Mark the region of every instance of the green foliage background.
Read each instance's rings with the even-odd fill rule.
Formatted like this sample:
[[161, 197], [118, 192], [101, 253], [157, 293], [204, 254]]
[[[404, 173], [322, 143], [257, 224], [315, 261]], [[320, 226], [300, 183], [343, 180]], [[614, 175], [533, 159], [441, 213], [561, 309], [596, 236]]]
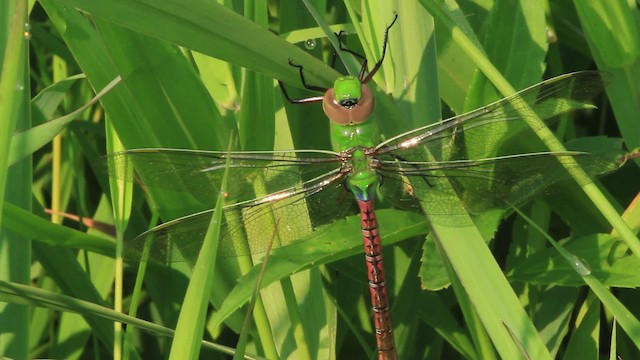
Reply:
[[[388, 55], [372, 86], [378, 103], [374, 116], [386, 138], [438, 120], [443, 116], [470, 110], [555, 75], [594, 67], [614, 75], [606, 96], [595, 100], [598, 108], [560, 126], [560, 140], [580, 138], [588, 151], [603, 152], [623, 142], [628, 150], [640, 147], [640, 14], [636, 3], [627, 1], [483, 1], [240, 1], [42, 0], [36, 3], [9, 1], [0, 5], [2, 70], [0, 81], [0, 189], [3, 200], [0, 247], [0, 355], [16, 358], [176, 357], [226, 358], [230, 354], [276, 358], [372, 358], [375, 354], [365, 271], [360, 250], [358, 217], [348, 217], [318, 238], [275, 253], [264, 271], [235, 259], [219, 259], [211, 270], [212, 292], [184, 296], [192, 272], [185, 263], [171, 268], [149, 267], [141, 293], [134, 291], [135, 263], [124, 266], [124, 286], [119, 286], [113, 237], [57, 216], [49, 222], [45, 207], [107, 224], [128, 222], [125, 239], [147, 230], [155, 215], [166, 220], [193, 210], [189, 197], [164, 191], [134, 192], [130, 215], [125, 211], [114, 221], [108, 180], [98, 160], [116, 133], [124, 148], [159, 147], [220, 150], [329, 149], [328, 123], [319, 106], [285, 106], [274, 78], [299, 88], [298, 72], [287, 61], [303, 64], [308, 83], [329, 87], [339, 72], [326, 65], [333, 49], [326, 35], [346, 29], [348, 47], [378, 60], [384, 29], [397, 11], [400, 19], [390, 33]], [[558, 188], [550, 198], [537, 198], [522, 210], [571, 254], [556, 250], [523, 216], [512, 216], [497, 230], [496, 220], [442, 229], [429, 234], [425, 217], [386, 208], [379, 213], [384, 245], [399, 243], [385, 251], [397, 348], [402, 359], [581, 358], [634, 358], [640, 350], [638, 250], [637, 167], [632, 160], [622, 170], [583, 190], [577, 184]], [[264, 288], [249, 324], [242, 321], [260, 274]], [[175, 328], [179, 317], [188, 313], [204, 323], [204, 329], [192, 323]], [[120, 345], [121, 332], [113, 330], [113, 320], [128, 324], [125, 345]], [[119, 298], [139, 319], [112, 311]], [[347, 55], [345, 68], [353, 72], [359, 64]], [[106, 86], [109, 91], [96, 104], [89, 101]], [[318, 44], [312, 50], [303, 46], [310, 38]], [[308, 93], [295, 90], [294, 98]]]

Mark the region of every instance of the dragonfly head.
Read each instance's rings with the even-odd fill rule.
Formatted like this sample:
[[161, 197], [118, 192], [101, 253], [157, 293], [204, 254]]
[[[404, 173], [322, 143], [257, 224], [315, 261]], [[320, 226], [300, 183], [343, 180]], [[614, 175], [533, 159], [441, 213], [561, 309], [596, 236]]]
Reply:
[[343, 107], [350, 109], [354, 107], [359, 101], [362, 96], [362, 85], [360, 81], [357, 77], [351, 76], [350, 75], [338, 78], [334, 83], [334, 96], [336, 101]]
[[323, 108], [326, 114], [332, 122], [341, 125], [347, 125], [360, 124], [367, 121], [374, 107], [374, 99], [370, 90], [366, 85], [362, 84], [358, 78], [354, 76], [345, 76], [339, 78], [335, 81], [334, 86], [325, 93], [323, 100]]

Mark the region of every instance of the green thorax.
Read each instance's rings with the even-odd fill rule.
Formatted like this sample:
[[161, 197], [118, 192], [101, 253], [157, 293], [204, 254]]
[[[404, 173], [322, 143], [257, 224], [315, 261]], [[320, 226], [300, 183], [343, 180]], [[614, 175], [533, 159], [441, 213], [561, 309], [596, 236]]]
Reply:
[[376, 124], [373, 122], [367, 122], [362, 124], [348, 125], [339, 125], [332, 122], [330, 126], [332, 147], [334, 151], [340, 152], [345, 151], [351, 148], [360, 147], [373, 147], [377, 145], [379, 141], [379, 133]]
[[351, 168], [346, 181], [348, 187], [358, 200], [365, 201], [369, 201], [373, 199], [379, 184], [379, 175], [371, 166], [373, 160], [366, 152], [367, 148], [358, 147], [351, 150], [351, 156], [348, 161]]

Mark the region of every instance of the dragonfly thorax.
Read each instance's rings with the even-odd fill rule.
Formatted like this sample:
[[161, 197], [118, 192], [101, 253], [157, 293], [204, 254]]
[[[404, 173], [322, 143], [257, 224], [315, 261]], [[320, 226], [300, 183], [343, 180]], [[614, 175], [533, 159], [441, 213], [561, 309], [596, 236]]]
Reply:
[[323, 109], [325, 113], [334, 124], [345, 125], [361, 124], [367, 121], [374, 107], [374, 99], [370, 89], [364, 84], [362, 84], [358, 78], [353, 76], [345, 76], [337, 79], [334, 84], [334, 88], [327, 90], [323, 98]]
[[376, 146], [379, 141], [380, 137], [377, 126], [374, 122], [366, 122], [361, 124], [345, 125], [340, 125], [332, 122], [330, 125], [332, 148], [338, 152], [347, 152], [354, 148], [372, 148]]
[[380, 182], [379, 174], [374, 169], [374, 165], [375, 159], [368, 155], [367, 148], [361, 147], [357, 147], [348, 150], [343, 157], [348, 164], [349, 173], [346, 180], [349, 189], [359, 200], [368, 201], [374, 198], [377, 187]]

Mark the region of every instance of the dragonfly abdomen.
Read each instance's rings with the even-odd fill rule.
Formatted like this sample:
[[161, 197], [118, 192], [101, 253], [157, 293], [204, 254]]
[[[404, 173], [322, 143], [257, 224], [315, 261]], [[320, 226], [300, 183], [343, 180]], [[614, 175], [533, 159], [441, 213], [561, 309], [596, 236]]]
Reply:
[[396, 359], [396, 355], [391, 318], [389, 310], [390, 306], [385, 275], [381, 241], [379, 233], [377, 221], [374, 210], [374, 198], [364, 201], [358, 199], [358, 203], [360, 210], [363, 241], [372, 306], [379, 358], [382, 359]]

